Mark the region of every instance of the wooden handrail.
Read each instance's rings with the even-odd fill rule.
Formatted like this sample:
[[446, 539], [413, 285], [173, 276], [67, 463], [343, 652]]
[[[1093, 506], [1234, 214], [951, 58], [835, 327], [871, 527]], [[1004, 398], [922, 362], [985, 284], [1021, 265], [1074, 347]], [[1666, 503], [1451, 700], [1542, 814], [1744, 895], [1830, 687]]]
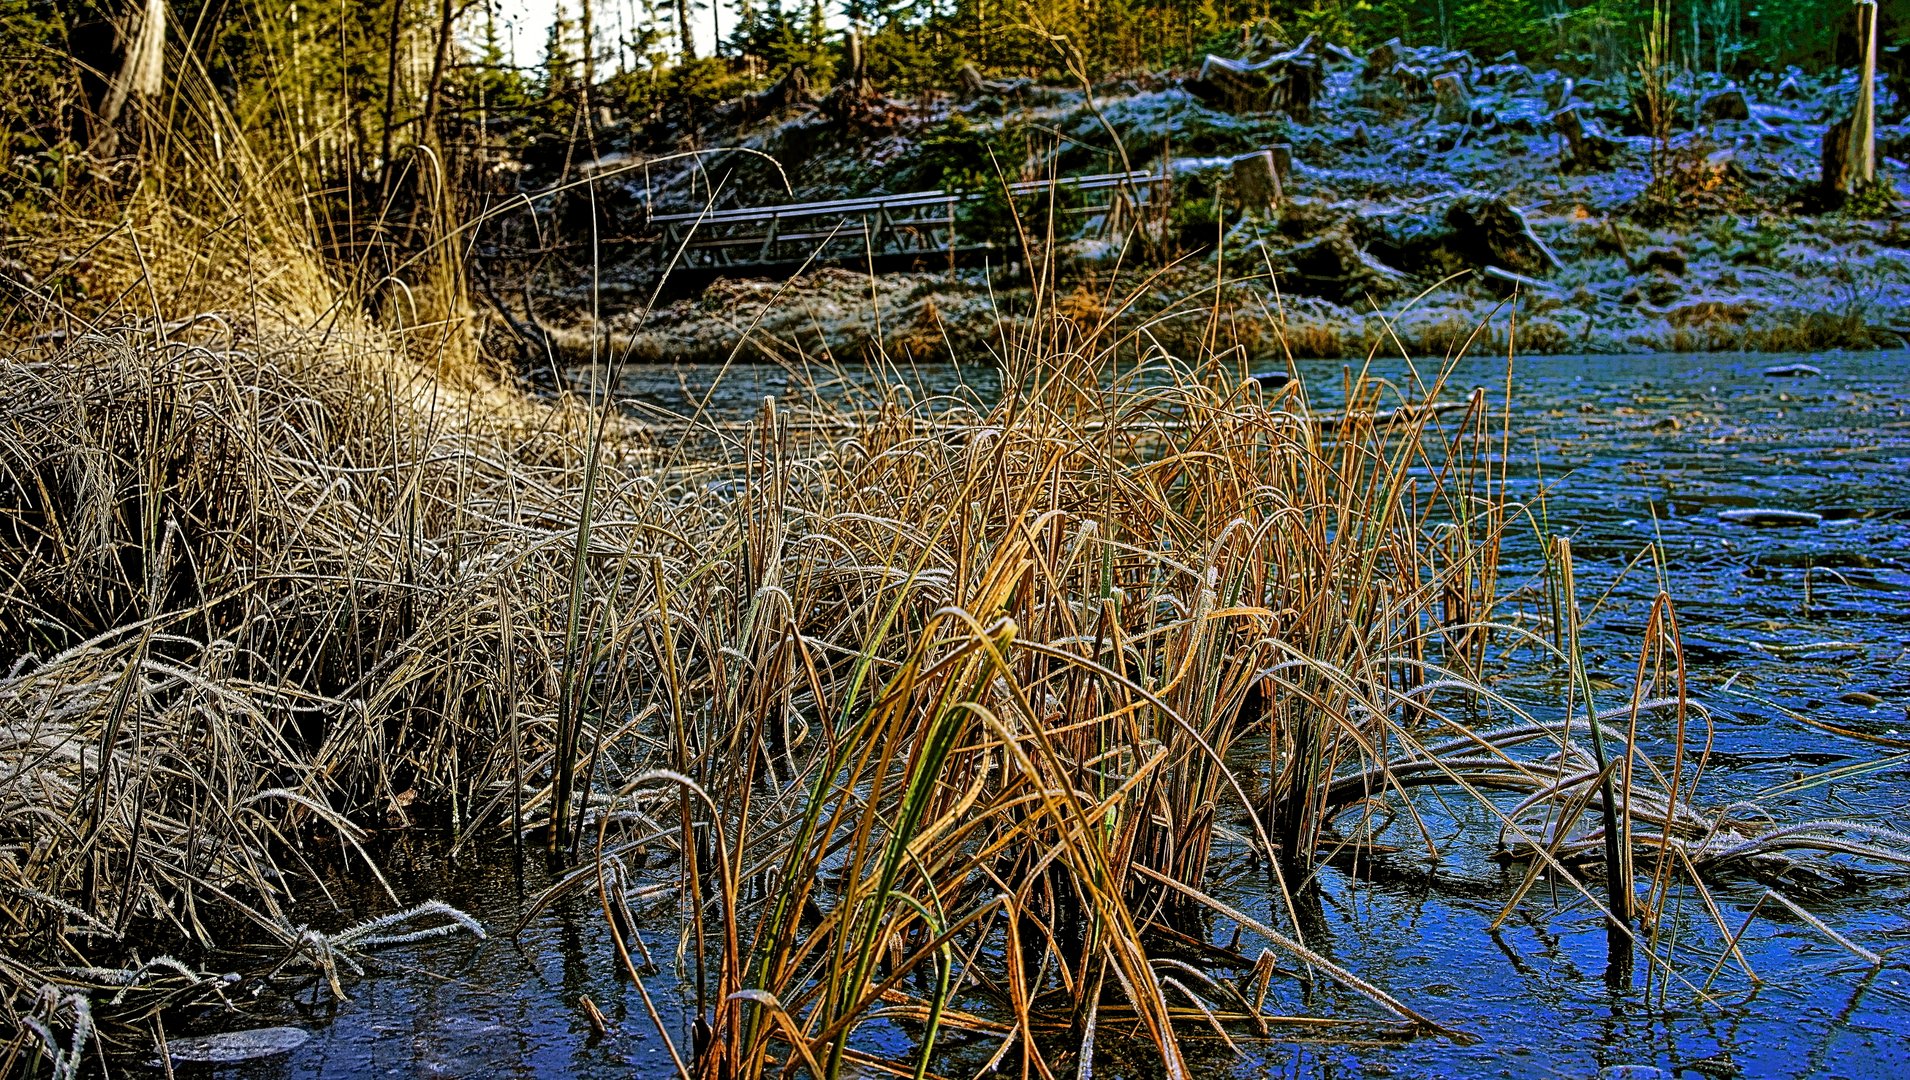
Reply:
[[[840, 200], [730, 208], [709, 211], [652, 215], [652, 224], [683, 224], [712, 225], [781, 219], [832, 216], [846, 217], [857, 214], [971, 201], [981, 198], [982, 192], [952, 193], [937, 190], [886, 195], [866, 196]], [[1128, 185], [1151, 186], [1167, 179], [1162, 175], [1137, 171], [1131, 172], [1013, 182], [1005, 187], [1011, 195], [1035, 194], [1052, 187], [1076, 190], [1097, 190]]]

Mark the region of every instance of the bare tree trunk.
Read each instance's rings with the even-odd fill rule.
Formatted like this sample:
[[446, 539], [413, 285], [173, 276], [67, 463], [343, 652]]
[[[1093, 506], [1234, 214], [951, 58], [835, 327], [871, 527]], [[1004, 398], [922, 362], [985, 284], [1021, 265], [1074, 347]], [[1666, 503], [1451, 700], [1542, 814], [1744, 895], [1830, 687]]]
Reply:
[[594, 87], [596, 74], [593, 11], [591, 0], [580, 0], [580, 28], [582, 44], [583, 86], [584, 104], [588, 108], [591, 89]]
[[391, 6], [387, 37], [387, 79], [382, 121], [380, 152], [380, 169], [385, 179], [384, 187], [388, 196], [389, 190], [390, 164], [393, 151], [394, 127], [398, 74], [398, 57], [405, 0], [391, 0]]
[[440, 17], [435, 45], [432, 70], [428, 84], [426, 101], [419, 136], [420, 141], [430, 140], [434, 142], [436, 116], [441, 98], [443, 82], [456, 15], [453, 6], [453, 0], [441, 0]]
[[1861, 0], [1856, 6], [1857, 24], [1857, 44], [1861, 52], [1861, 75], [1853, 114], [1847, 151], [1849, 155], [1848, 175], [1853, 187], [1870, 184], [1875, 181], [1875, 90], [1878, 8], [1875, 0]]
[[129, 99], [134, 96], [145, 98], [157, 95], [162, 89], [166, 15], [165, 0], [147, 0], [128, 48], [119, 74], [110, 87], [102, 108], [102, 123], [96, 146], [102, 153], [112, 154], [117, 142], [117, 123]]
[[688, 0], [675, 0], [677, 28], [682, 58], [687, 61], [697, 59], [690, 25]]

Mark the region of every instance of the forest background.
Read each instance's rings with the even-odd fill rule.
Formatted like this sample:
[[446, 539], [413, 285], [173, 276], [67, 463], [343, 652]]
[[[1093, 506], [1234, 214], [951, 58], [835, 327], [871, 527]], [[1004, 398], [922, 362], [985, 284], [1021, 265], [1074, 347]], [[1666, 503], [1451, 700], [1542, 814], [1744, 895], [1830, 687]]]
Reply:
[[[0, 113], [8, 171], [31, 188], [78, 149], [99, 147], [100, 125], [139, 21], [159, 9], [169, 29], [163, 63], [179, 91], [195, 80], [218, 92], [242, 127], [279, 135], [314, 151], [330, 182], [379, 171], [408, 145], [486, 136], [526, 138], [571, 127], [579, 106], [589, 106], [591, 123], [696, 121], [714, 105], [766, 86], [797, 65], [819, 86], [846, 75], [858, 50], [868, 79], [886, 93], [904, 95], [953, 89], [965, 64], [988, 74], [1072, 83], [1071, 60], [1091, 79], [1196, 67], [1206, 53], [1239, 54], [1249, 34], [1295, 42], [1310, 34], [1357, 51], [1394, 37], [1492, 56], [1515, 51], [1522, 61], [1618, 79], [1634, 78], [1656, 26], [1668, 40], [1667, 61], [1687, 69], [1730, 73], [1854, 66], [1857, 57], [1850, 0], [963, 0], [748, 0], [714, 10], [697, 0], [558, 0], [540, 50], [513, 48], [502, 27], [518, 9], [489, 0], [0, 0]], [[1902, 77], [1910, 0], [1881, 0], [1881, 66], [1893, 83]]]

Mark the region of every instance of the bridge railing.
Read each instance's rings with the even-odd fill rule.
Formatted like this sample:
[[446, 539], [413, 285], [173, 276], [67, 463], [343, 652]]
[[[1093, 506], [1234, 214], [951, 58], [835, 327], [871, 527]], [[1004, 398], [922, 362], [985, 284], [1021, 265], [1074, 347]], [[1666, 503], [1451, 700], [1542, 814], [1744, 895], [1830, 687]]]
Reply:
[[[718, 271], [758, 269], [809, 261], [830, 262], [876, 256], [943, 255], [1008, 246], [1015, 238], [962, 238], [958, 228], [958, 207], [987, 197], [983, 192], [926, 191], [835, 200], [652, 215], [649, 222], [663, 250], [681, 253], [681, 265]], [[1117, 211], [1149, 205], [1168, 180], [1165, 175], [1137, 171], [1008, 183], [1004, 190], [1013, 198], [1056, 190], [1110, 193], [1106, 202], [1056, 209], [1060, 215], [1118, 217]]]

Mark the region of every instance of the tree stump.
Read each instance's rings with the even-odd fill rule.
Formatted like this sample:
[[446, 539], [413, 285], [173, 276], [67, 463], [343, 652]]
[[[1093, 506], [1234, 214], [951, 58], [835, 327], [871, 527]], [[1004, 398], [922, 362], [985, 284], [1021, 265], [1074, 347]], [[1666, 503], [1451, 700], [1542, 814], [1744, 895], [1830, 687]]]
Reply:
[[1497, 265], [1528, 276], [1541, 276], [1559, 267], [1559, 259], [1532, 230], [1521, 212], [1502, 198], [1467, 198], [1454, 203], [1447, 211], [1446, 223], [1453, 231], [1452, 248], [1468, 256], [1475, 265]]
[[1827, 129], [1822, 142], [1820, 184], [1825, 193], [1838, 196], [1850, 194], [1853, 177], [1851, 146], [1854, 117], [1847, 115], [1832, 123]]
[[1312, 239], [1295, 245], [1279, 255], [1278, 263], [1298, 291], [1304, 294], [1322, 296], [1336, 303], [1344, 303], [1362, 298], [1396, 295], [1412, 285], [1409, 276], [1381, 261], [1362, 248], [1344, 226], [1337, 226]]
[[1472, 109], [1471, 99], [1462, 76], [1455, 72], [1447, 72], [1437, 76], [1431, 81], [1435, 99], [1434, 122], [1441, 124], [1462, 124], [1470, 121]]
[[1374, 48], [1366, 59], [1366, 65], [1361, 77], [1368, 80], [1376, 80], [1391, 73], [1394, 65], [1400, 62], [1404, 46], [1400, 38], [1395, 37]]
[[1576, 104], [1569, 104], [1553, 115], [1553, 124], [1566, 143], [1562, 163], [1567, 171], [1590, 171], [1605, 168], [1616, 147], [1609, 138], [1587, 128]]
[[754, 122], [790, 108], [815, 104], [806, 69], [800, 65], [796, 65], [764, 90], [759, 92], [745, 95], [742, 101], [742, 119], [746, 122]]
[[958, 89], [962, 98], [968, 100], [979, 97], [985, 92], [987, 81], [979, 69], [972, 63], [963, 63], [957, 74]]
[[1256, 63], [1208, 54], [1197, 77], [1184, 85], [1189, 92], [1211, 107], [1234, 114], [1284, 111], [1303, 121], [1308, 118], [1312, 104], [1324, 92], [1324, 73], [1315, 53], [1315, 39], [1311, 36], [1299, 46]]
[[1748, 104], [1741, 90], [1733, 88], [1715, 92], [1704, 97], [1700, 104], [1700, 114], [1704, 121], [1709, 122], [1749, 120], [1750, 116]]
[[1232, 193], [1235, 206], [1245, 212], [1254, 213], [1274, 211], [1285, 201], [1281, 175], [1273, 150], [1262, 150], [1235, 157], [1232, 163]]

